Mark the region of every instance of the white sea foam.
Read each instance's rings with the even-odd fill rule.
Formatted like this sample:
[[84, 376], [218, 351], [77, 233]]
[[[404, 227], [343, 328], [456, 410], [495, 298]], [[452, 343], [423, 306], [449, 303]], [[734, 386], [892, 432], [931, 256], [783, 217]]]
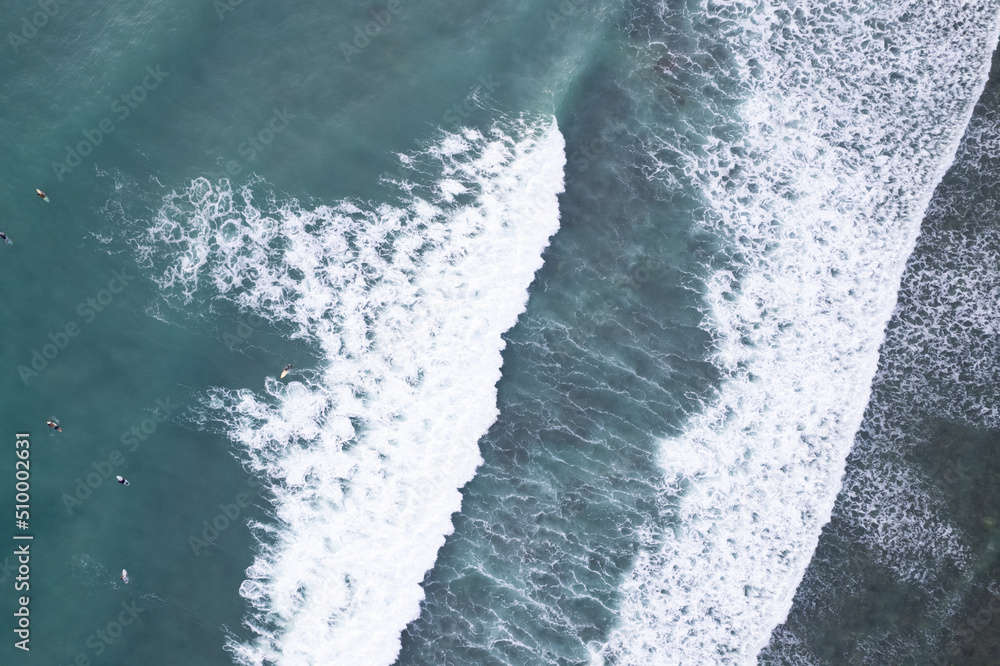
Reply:
[[714, 271], [707, 283], [706, 326], [716, 341], [715, 361], [725, 375], [718, 402], [690, 420], [683, 436], [664, 442], [662, 463], [670, 484], [688, 487], [679, 502], [677, 533], [663, 535], [642, 552], [622, 587], [621, 625], [612, 635], [606, 650], [619, 664], [751, 663], [785, 616], [835, 500], [848, 453], [865, 408], [883, 334], [929, 198], [951, 160], [985, 79], [998, 28], [997, 8], [980, 3], [805, 3], [708, 5], [707, 32], [730, 36], [749, 94], [740, 114], [746, 137], [739, 147], [708, 137], [702, 153], [691, 154], [686, 171], [669, 177], [701, 183], [707, 203], [706, 229], [730, 243], [728, 269]]
[[900, 325], [888, 334], [885, 346], [891, 350], [891, 361], [885, 369], [887, 384], [901, 387], [914, 414], [938, 416], [976, 428], [1000, 429], [1000, 407], [994, 399], [997, 367], [996, 340], [1000, 332], [1000, 231], [996, 227], [995, 175], [1000, 165], [1000, 111], [983, 107], [968, 127], [951, 177], [957, 182], [942, 187], [930, 210], [920, 243], [931, 250], [918, 253], [908, 265], [903, 287], [907, 310], [900, 312]]
[[[970, 465], [967, 447], [948, 447], [950, 437], [927, 426], [935, 423], [959, 424], [975, 430], [1000, 428], [1000, 407], [994, 398], [997, 367], [996, 342], [1000, 327], [1000, 232], [996, 228], [996, 174], [1000, 165], [1000, 112], [982, 103], [970, 124], [951, 172], [936, 192], [915, 251], [904, 275], [899, 304], [883, 347], [884, 358], [874, 385], [873, 397], [836, 510], [837, 521], [833, 539], [861, 547], [863, 554], [859, 559], [877, 567], [879, 577], [920, 594], [923, 625], [872, 631], [857, 637], [853, 650], [873, 664], [928, 660], [954, 637], [940, 627], [955, 626], [952, 615], [968, 611], [967, 592], [983, 562], [982, 541], [966, 537], [970, 515], [960, 515], [965, 507], [954, 500], [956, 490], [981, 478]], [[841, 598], [846, 588], [867, 584], [873, 573], [855, 571], [849, 563], [831, 562], [816, 576], [808, 575], [801, 607], [812, 608]], [[810, 630], [795, 623], [774, 635], [772, 663], [798, 662], [804, 648], [795, 635]], [[927, 465], [928, 458], [942, 464]]]
[[554, 121], [545, 129], [520, 128], [521, 138], [512, 139], [498, 131], [489, 137], [470, 130], [446, 135], [438, 145], [403, 162], [439, 172], [436, 186], [402, 187], [407, 206], [371, 206], [349, 201], [308, 211], [295, 202], [254, 202], [251, 186], [234, 193], [227, 185], [198, 180], [184, 194], [171, 197], [140, 249], [150, 263], [168, 256], [160, 281], [162, 289], [185, 300], [203, 298], [209, 282], [211, 296], [229, 299], [245, 310], [294, 327], [294, 335], [317, 344], [326, 360], [313, 379], [303, 374], [287, 384], [269, 379], [263, 392], [213, 389], [207, 405], [241, 447], [250, 468], [273, 483], [275, 523], [253, 525], [262, 546], [240, 590], [256, 610], [247, 622], [258, 638], [228, 646], [240, 664], [391, 664], [400, 649], [400, 631], [417, 616], [423, 593], [420, 583], [452, 528], [451, 515], [460, 509], [460, 488], [471, 479], [481, 461], [477, 444], [497, 415], [495, 386], [500, 377], [502, 337], [526, 306], [527, 290], [551, 235], [559, 228], [557, 194], [563, 190], [564, 143]]

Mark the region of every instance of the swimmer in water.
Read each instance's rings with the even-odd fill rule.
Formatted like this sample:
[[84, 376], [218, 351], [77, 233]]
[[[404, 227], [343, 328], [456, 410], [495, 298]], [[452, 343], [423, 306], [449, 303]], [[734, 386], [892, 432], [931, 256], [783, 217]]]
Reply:
[[58, 423], [53, 420], [48, 420], [47, 423], [48, 426], [59, 432], [62, 432], [62, 430]]
[[125, 486], [129, 486], [130, 484], [128, 480], [121, 476], [116, 476], [117, 482]]
[[293, 364], [288, 364], [288, 365], [284, 367], [279, 378], [282, 379], [288, 374], [290, 370], [293, 366]]

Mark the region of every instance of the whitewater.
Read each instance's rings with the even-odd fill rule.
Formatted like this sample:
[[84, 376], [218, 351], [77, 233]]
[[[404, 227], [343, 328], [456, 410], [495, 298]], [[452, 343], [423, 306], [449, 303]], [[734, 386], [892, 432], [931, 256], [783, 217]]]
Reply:
[[[683, 435], [662, 442], [663, 495], [675, 513], [670, 525], [649, 524], [645, 546], [621, 588], [621, 622], [596, 661], [608, 658], [615, 664], [751, 663], [786, 616], [840, 487], [845, 461], [865, 410], [885, 328], [894, 307], [901, 277], [934, 189], [952, 161], [986, 79], [1000, 24], [993, 3], [789, 3], [706, 4], [693, 20], [706, 32], [728, 40], [746, 93], [736, 119], [743, 138], [734, 143], [709, 135], [700, 150], [690, 150], [679, 173], [664, 165], [662, 178], [696, 183], [703, 193], [706, 213], [699, 232], [717, 240], [719, 249], [706, 265], [704, 327], [714, 340], [713, 360], [724, 376], [717, 397], [689, 419]], [[663, 43], [648, 46], [653, 59], [663, 54]]]
[[[709, 358], [721, 378], [658, 451], [663, 480], [636, 559], [608, 610], [621, 620], [605, 639], [586, 643], [594, 664], [750, 663], [785, 617], [839, 492], [846, 458], [867, 406], [886, 326], [930, 196], [950, 164], [984, 83], [1000, 25], [997, 8], [987, 3], [705, 3], [689, 11], [658, 5], [653, 18], [681, 25], [694, 49], [675, 55], [670, 40], [631, 39], [641, 67], [666, 81], [651, 95], [678, 96], [687, 104], [677, 118], [638, 118], [650, 182], [701, 200], [692, 246], [712, 248], [700, 260], [701, 328], [712, 340]], [[239, 591], [253, 609], [245, 620], [255, 639], [230, 637], [227, 648], [238, 663], [392, 663], [400, 652], [400, 632], [419, 615], [423, 581], [462, 507], [461, 490], [482, 462], [477, 443], [495, 421], [504, 336], [525, 309], [529, 287], [558, 224], [566, 150], [554, 121], [534, 125], [511, 121], [487, 134], [468, 129], [445, 132], [423, 151], [399, 156], [400, 174], [384, 181], [386, 196], [379, 201], [298, 202], [257, 177], [239, 187], [202, 178], [170, 194], [134, 247], [177, 314], [221, 302], [266, 321], [273, 332], [303, 343], [315, 357], [283, 381], [268, 379], [260, 389], [213, 388], [204, 396], [197, 426], [228, 436], [248, 472], [267, 481], [272, 515], [251, 524], [259, 549]], [[507, 580], [487, 564], [462, 563], [503, 588]]]
[[258, 638], [248, 643], [231, 639], [228, 646], [238, 664], [331, 663], [390, 664], [400, 649], [400, 631], [417, 616], [423, 593], [420, 583], [452, 528], [451, 515], [461, 509], [460, 488], [472, 478], [481, 460], [477, 443], [497, 416], [496, 391], [505, 343], [502, 337], [526, 306], [527, 290], [559, 218], [557, 196], [563, 189], [564, 143], [554, 121], [537, 126], [512, 121], [510, 131], [442, 133], [440, 140], [419, 153], [399, 156], [403, 179], [386, 180], [399, 201], [379, 204], [349, 201], [311, 207], [283, 197], [258, 179], [235, 191], [228, 183], [197, 179], [186, 190], [169, 195], [152, 226], [134, 243], [144, 263], [156, 270], [159, 287], [181, 308], [198, 299], [223, 299], [313, 345], [319, 361], [282, 381], [270, 377], [262, 390], [212, 389], [205, 398], [200, 425], [226, 433], [238, 446], [238, 455], [248, 470], [269, 482], [274, 520], [252, 524], [260, 549], [239, 591], [255, 609], [246, 622]]

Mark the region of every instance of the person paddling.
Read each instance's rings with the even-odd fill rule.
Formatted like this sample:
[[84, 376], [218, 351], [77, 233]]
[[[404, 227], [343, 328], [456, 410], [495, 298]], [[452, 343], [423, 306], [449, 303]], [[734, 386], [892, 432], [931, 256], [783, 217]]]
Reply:
[[58, 423], [53, 420], [47, 420], [47, 425], [51, 428], [59, 432], [62, 432], [62, 430]]
[[121, 484], [125, 486], [129, 486], [130, 484], [128, 480], [123, 477], [119, 475], [115, 477], [120, 485]]
[[49, 202], [49, 200], [45, 193], [39, 189], [36, 188], [36, 192], [40, 198], [42, 198], [44, 201]]

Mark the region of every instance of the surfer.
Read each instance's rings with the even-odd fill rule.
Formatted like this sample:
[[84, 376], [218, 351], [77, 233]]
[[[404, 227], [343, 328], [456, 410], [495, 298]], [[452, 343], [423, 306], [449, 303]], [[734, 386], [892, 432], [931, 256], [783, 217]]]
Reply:
[[119, 475], [120, 476], [116, 476], [116, 478], [119, 484], [121, 484], [125, 486], [129, 486], [130, 484], [128, 480], [123, 477]]
[[36, 192], [40, 198], [42, 198], [44, 201], [49, 202], [49, 200], [45, 193], [39, 189], [36, 188]]
[[61, 428], [56, 421], [50, 419], [50, 420], [47, 421], [47, 425], [51, 428], [59, 432], [63, 432]]
[[125, 581], [123, 582], [127, 584], [129, 583], [129, 579], [127, 571], [123, 568], [121, 575], [120, 580]]
[[284, 367], [279, 378], [282, 379], [288, 374], [290, 370], [293, 366], [293, 364], [288, 364], [288, 365]]
[[0, 232], [0, 238], [4, 241], [9, 245], [13, 245], [13, 241], [9, 239], [6, 234]]

